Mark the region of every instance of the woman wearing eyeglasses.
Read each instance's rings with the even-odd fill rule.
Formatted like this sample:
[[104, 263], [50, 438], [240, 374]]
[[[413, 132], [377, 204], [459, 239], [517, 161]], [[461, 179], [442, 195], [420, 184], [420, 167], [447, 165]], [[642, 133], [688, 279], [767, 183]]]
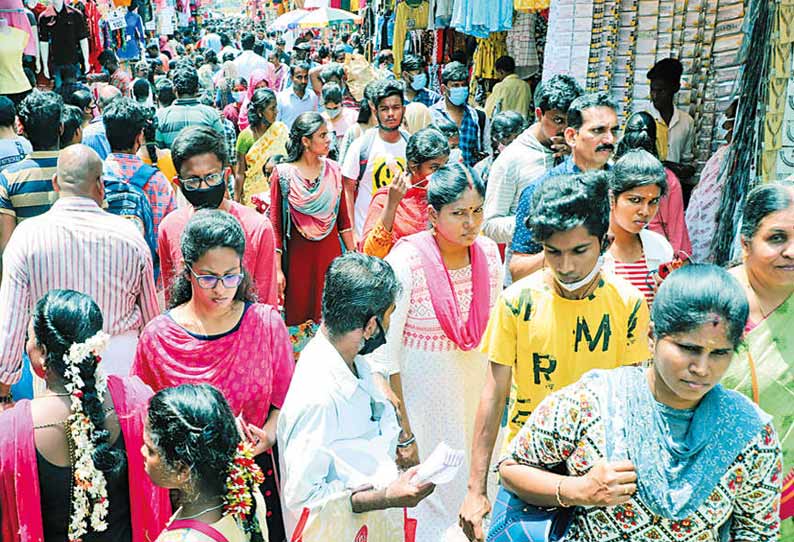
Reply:
[[140, 337], [132, 372], [156, 391], [182, 384], [209, 383], [221, 391], [255, 444], [254, 452], [265, 476], [262, 492], [267, 502], [269, 530], [274, 541], [284, 538], [275, 472], [277, 468], [275, 452], [265, 453], [274, 446], [277, 419], [291, 379], [294, 367], [291, 344], [283, 321], [275, 307], [254, 302], [250, 278], [243, 265], [243, 256], [246, 248], [245, 235], [238, 221], [229, 213], [208, 209], [197, 211], [188, 222], [181, 237], [181, 249], [184, 268], [173, 283], [168, 311], [149, 322]]

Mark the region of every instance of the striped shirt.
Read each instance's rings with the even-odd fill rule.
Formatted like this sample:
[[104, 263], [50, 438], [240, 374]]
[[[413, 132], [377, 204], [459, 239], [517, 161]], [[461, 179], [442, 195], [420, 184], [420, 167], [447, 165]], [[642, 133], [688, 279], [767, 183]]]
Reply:
[[132, 331], [136, 332], [159, 313], [150, 252], [140, 233], [129, 221], [103, 211], [91, 198], [69, 197], [58, 200], [47, 213], [24, 222], [16, 228], [3, 254], [2, 282], [0, 286], [0, 382], [7, 384], [15, 383], [21, 375], [21, 359], [29, 318], [38, 300], [51, 289], [71, 289], [90, 295], [100, 307], [104, 320], [103, 330], [113, 336]]
[[53, 190], [52, 179], [55, 173], [58, 155], [59, 151], [35, 151], [30, 154], [28, 158], [8, 166], [0, 174], [0, 213], [16, 217], [17, 224], [28, 218], [40, 215], [48, 211], [57, 198], [57, 193]]
[[[165, 216], [176, 208], [174, 191], [172, 185], [162, 172], [157, 170], [143, 187], [144, 191], [151, 206], [155, 237], [159, 230], [159, 226]], [[103, 165], [103, 176], [111, 176], [128, 182], [144, 163], [136, 154], [113, 153], [108, 156]]]
[[638, 289], [645, 297], [650, 308], [655, 297], [654, 278], [650, 275], [644, 255], [640, 260], [630, 263], [614, 262], [614, 271], [615, 275], [622, 277]]
[[156, 133], [155, 142], [159, 148], [170, 148], [177, 136], [184, 127], [205, 125], [217, 132], [219, 137], [224, 137], [224, 130], [221, 120], [220, 112], [208, 106], [201, 104], [197, 98], [176, 99], [173, 105], [158, 111], [157, 116], [158, 123]]

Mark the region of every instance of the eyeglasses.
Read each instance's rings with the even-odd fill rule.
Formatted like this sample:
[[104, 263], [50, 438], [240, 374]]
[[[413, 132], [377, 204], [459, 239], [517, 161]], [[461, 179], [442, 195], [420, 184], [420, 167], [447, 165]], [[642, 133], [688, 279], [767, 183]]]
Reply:
[[221, 277], [214, 275], [197, 275], [188, 264], [186, 267], [195, 278], [199, 287], [203, 289], [214, 289], [220, 280], [224, 287], [229, 289], [238, 287], [241, 283], [244, 277], [243, 273], [225, 275]]
[[208, 188], [217, 186], [223, 183], [226, 173], [225, 171], [222, 172], [209, 174], [203, 177], [197, 177], [181, 178], [179, 179], [181, 184], [186, 190], [191, 191], [199, 190], [203, 182]]

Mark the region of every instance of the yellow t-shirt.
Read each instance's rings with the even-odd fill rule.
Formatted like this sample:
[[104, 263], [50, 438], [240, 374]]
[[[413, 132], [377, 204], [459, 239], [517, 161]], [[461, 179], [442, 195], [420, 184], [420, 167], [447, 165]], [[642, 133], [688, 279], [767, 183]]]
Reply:
[[491, 362], [512, 367], [512, 387], [509, 411], [509, 433], [505, 445], [517, 434], [533, 410], [549, 394], [578, 381], [583, 374], [592, 369], [609, 369], [624, 365], [635, 364], [649, 359], [648, 339], [649, 311], [643, 295], [627, 281], [606, 273], [590, 298], [580, 300], [564, 299], [545, 283], [544, 276], [550, 271], [543, 269], [513, 284], [503, 292], [493, 308], [480, 348], [482, 352], [487, 353]]

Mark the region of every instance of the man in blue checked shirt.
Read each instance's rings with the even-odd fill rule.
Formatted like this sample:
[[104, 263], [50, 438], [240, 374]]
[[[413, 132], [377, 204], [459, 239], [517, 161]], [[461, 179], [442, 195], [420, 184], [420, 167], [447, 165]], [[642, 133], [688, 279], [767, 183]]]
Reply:
[[401, 76], [406, 85], [405, 90], [405, 99], [406, 103], [418, 102], [430, 107], [441, 101], [442, 97], [438, 92], [428, 88], [428, 82], [427, 67], [424, 59], [412, 54], [407, 54], [401, 62]]

